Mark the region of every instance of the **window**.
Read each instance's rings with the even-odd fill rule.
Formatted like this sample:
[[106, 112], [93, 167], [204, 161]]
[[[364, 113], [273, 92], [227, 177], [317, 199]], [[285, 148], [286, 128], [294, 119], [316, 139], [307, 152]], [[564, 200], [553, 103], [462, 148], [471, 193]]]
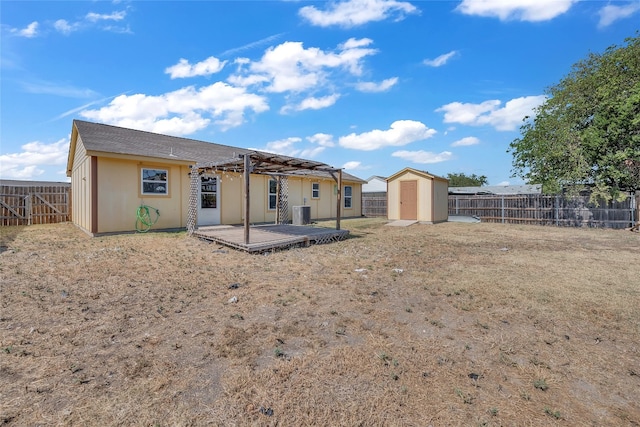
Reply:
[[206, 209], [213, 209], [217, 208], [217, 178], [214, 176], [209, 176], [203, 175], [201, 178], [201, 208]]
[[344, 196], [343, 194], [344, 202], [344, 208], [352, 208], [352, 186], [345, 186], [344, 189]]
[[268, 185], [268, 209], [270, 210], [274, 210], [276, 209], [277, 199], [277, 184], [276, 180], [270, 179]]
[[317, 199], [320, 198], [320, 183], [316, 182], [312, 183], [312, 197], [313, 199]]
[[164, 169], [152, 169], [142, 168], [141, 173], [141, 193], [144, 195], [168, 195], [168, 171]]

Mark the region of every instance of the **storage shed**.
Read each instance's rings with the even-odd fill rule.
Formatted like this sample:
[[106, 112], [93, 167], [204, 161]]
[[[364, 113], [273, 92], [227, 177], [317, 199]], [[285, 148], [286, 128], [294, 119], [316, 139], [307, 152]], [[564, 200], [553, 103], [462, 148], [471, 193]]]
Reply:
[[388, 220], [414, 220], [424, 223], [435, 223], [448, 221], [448, 179], [422, 171], [411, 168], [406, 168], [387, 178]]

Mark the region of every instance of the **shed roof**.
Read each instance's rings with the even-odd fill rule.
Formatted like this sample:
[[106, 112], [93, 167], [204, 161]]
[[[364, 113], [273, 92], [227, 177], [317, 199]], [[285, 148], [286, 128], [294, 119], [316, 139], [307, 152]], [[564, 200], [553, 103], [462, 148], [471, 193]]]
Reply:
[[[94, 155], [125, 155], [156, 158], [171, 161], [181, 161], [189, 164], [214, 165], [232, 164], [236, 159], [241, 163], [240, 155], [251, 154], [252, 159], [260, 158], [273, 164], [279, 163], [280, 167], [271, 166], [271, 171], [293, 175], [328, 177], [331, 170], [338, 170], [328, 165], [318, 162], [208, 142], [192, 139], [172, 136], [109, 125], [78, 120], [74, 120], [72, 128], [72, 138], [67, 165], [67, 176], [71, 174], [77, 136], [81, 134], [81, 140], [86, 150]], [[343, 172], [343, 179], [354, 182], [364, 182], [364, 180]], [[300, 169], [315, 169], [301, 172]]]
[[409, 172], [416, 174], [428, 179], [438, 180], [448, 182], [447, 179], [430, 173], [426, 171], [423, 171], [408, 167], [407, 167], [394, 174], [387, 178], [387, 182], [397, 178], [398, 177], [403, 174]]

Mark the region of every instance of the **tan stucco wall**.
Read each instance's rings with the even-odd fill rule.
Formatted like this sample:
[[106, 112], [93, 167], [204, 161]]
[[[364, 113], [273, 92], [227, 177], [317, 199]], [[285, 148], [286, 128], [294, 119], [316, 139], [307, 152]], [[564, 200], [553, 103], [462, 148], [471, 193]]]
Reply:
[[77, 226], [90, 233], [91, 225], [91, 208], [90, 191], [91, 185], [90, 164], [90, 160], [79, 137], [74, 154], [74, 160], [71, 178], [72, 190], [72, 222]]
[[[118, 159], [100, 157], [98, 161], [98, 233], [131, 231], [135, 230], [137, 208], [143, 204], [157, 209], [161, 212], [157, 222], [152, 228], [157, 229], [166, 229], [186, 227], [189, 189], [189, 170], [186, 166]], [[142, 195], [140, 188], [141, 168], [159, 168], [168, 170], [169, 195]]]
[[[334, 193], [335, 181], [314, 179], [303, 177], [288, 177], [288, 197], [289, 219], [293, 219], [293, 206], [311, 206], [311, 219], [317, 219], [334, 218], [336, 214], [336, 194]], [[221, 188], [220, 192], [221, 204], [221, 224], [241, 224], [244, 220], [244, 187], [242, 174], [224, 173], [221, 176]], [[268, 184], [270, 177], [265, 175], [251, 175], [250, 180], [250, 223], [268, 223], [275, 222], [276, 210], [268, 210]], [[343, 185], [351, 185], [353, 189], [352, 209], [342, 209], [342, 217], [360, 216], [362, 211], [361, 204], [361, 184], [347, 182]], [[320, 182], [320, 198], [312, 199], [312, 182]]]

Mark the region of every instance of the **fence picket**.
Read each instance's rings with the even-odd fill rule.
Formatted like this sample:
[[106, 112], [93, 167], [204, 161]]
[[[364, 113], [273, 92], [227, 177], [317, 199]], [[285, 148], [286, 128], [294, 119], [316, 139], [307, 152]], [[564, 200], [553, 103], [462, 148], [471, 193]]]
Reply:
[[71, 217], [70, 200], [70, 185], [58, 184], [46, 185], [28, 184], [12, 185], [10, 181], [3, 181], [0, 187], [0, 226], [11, 226], [54, 223], [70, 221]]

